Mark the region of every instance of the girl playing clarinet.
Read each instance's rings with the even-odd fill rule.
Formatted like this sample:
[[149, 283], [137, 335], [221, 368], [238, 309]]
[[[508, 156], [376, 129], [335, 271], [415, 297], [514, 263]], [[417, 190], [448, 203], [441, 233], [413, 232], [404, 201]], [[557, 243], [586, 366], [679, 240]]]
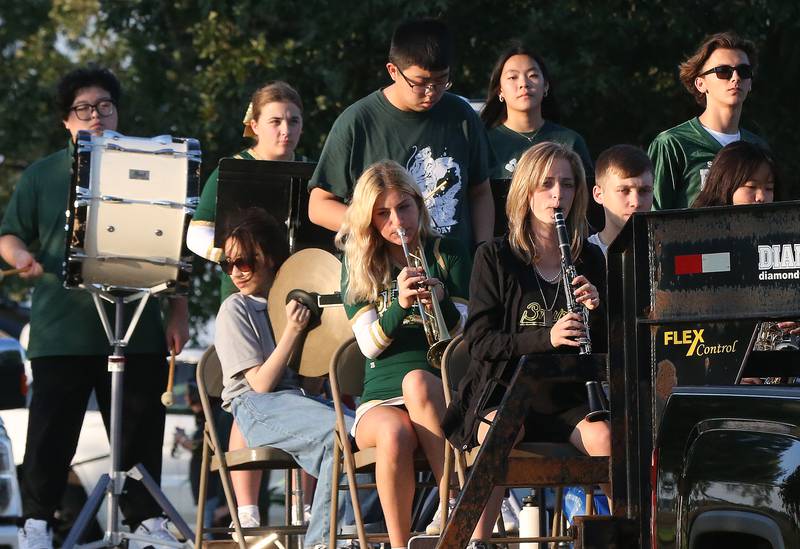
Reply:
[[[605, 294], [605, 259], [598, 247], [586, 241], [587, 231], [586, 210], [588, 198], [583, 167], [579, 156], [563, 145], [551, 142], [536, 144], [522, 155], [514, 172], [506, 205], [509, 227], [507, 235], [482, 245], [477, 251], [470, 286], [470, 310], [465, 332], [471, 358], [470, 368], [447, 412], [443, 426], [449, 439], [459, 445], [475, 445], [476, 418], [470, 418], [467, 410], [492, 377], [499, 375], [509, 381], [519, 358], [528, 353], [576, 353], [587, 330], [581, 315], [568, 310], [561, 269], [561, 256], [554, 220], [556, 208], [563, 210], [571, 246], [571, 253], [578, 275], [568, 283], [577, 303], [587, 307], [592, 346], [595, 352], [606, 352], [605, 312], [601, 307], [601, 290]], [[606, 422], [589, 422], [584, 418], [589, 411], [583, 384], [563, 388], [557, 396], [562, 411], [554, 413], [540, 409], [540, 400], [534, 395], [518, 439], [559, 442], [568, 441], [585, 454], [596, 456], [610, 455], [610, 432]], [[473, 534], [473, 546], [480, 547], [489, 539], [500, 504], [502, 490], [496, 488]], [[502, 395], [492, 394], [485, 409], [477, 411], [491, 421]], [[489, 427], [481, 422], [477, 429], [477, 443], [482, 441]]]

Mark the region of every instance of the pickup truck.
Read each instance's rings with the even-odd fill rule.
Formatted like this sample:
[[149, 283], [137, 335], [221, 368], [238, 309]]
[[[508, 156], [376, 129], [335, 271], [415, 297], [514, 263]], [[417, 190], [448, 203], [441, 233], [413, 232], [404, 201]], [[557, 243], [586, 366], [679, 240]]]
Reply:
[[664, 548], [683, 547], [693, 548], [722, 547], [779, 548], [800, 547], [800, 398], [796, 386], [743, 386], [734, 387], [680, 387], [673, 392], [666, 405], [654, 454], [656, 477], [653, 493], [654, 505], [654, 547]]
[[[518, 473], [543, 477], [543, 468], [534, 464], [523, 470], [510, 454], [516, 417], [526, 409], [525, 400], [543, 379], [606, 378], [610, 389], [611, 456], [607, 461], [550, 458], [545, 467], [550, 473], [549, 484], [569, 485], [599, 474], [610, 481], [612, 516], [578, 518], [568, 533], [575, 549], [606, 548], [690, 549], [735, 548], [778, 549], [800, 547], [800, 385], [789, 384], [800, 375], [800, 352], [757, 348], [763, 322], [800, 318], [800, 202], [634, 214], [608, 252], [609, 355], [530, 355], [523, 360], [482, 446], [436, 547], [463, 548], [493, 486], [520, 486], [525, 479]], [[768, 378], [778, 385], [742, 385], [741, 378]]]

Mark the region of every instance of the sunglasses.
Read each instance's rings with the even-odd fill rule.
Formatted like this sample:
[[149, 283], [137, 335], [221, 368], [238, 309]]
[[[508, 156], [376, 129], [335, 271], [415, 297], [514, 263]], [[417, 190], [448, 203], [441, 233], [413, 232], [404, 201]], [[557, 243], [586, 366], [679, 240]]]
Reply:
[[714, 73], [718, 79], [729, 80], [732, 78], [734, 70], [738, 74], [741, 79], [751, 79], [753, 76], [752, 66], [748, 64], [740, 64], [735, 66], [725, 65], [720, 65], [712, 68], [700, 74], [699, 76], [705, 76]]
[[235, 266], [240, 272], [247, 273], [252, 271], [254, 266], [252, 261], [242, 258], [232, 260], [228, 258], [220, 260], [219, 264], [225, 274], [231, 275]]

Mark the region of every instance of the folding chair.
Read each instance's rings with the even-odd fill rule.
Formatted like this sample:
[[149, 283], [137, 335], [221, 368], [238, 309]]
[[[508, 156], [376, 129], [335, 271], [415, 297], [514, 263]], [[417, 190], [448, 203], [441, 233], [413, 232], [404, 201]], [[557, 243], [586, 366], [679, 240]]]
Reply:
[[[292, 525], [293, 509], [293, 485], [292, 472], [301, 469], [292, 456], [278, 449], [268, 447], [248, 448], [224, 452], [225, 445], [220, 444], [214, 419], [214, 412], [210, 399], [222, 395], [222, 369], [215, 349], [212, 345], [205, 352], [198, 363], [196, 372], [197, 384], [205, 419], [202, 454], [201, 474], [199, 490], [195, 547], [199, 549], [203, 546], [205, 534], [236, 532], [240, 549], [246, 549], [247, 544], [244, 536], [267, 535], [284, 536], [284, 543], [288, 549], [289, 536], [299, 536], [305, 533], [306, 527]], [[231, 483], [230, 470], [255, 470], [285, 470], [285, 524], [255, 528], [242, 528], [238, 518], [237, 507]], [[219, 471], [226, 502], [233, 521], [233, 528], [205, 528], [203, 520], [209, 478], [211, 471]]]
[[[524, 442], [515, 446], [508, 457], [509, 461], [515, 464], [515, 472], [528, 471], [528, 476], [510, 473], [507, 486], [512, 487], [555, 487], [556, 499], [550, 537], [563, 536], [565, 529], [565, 518], [563, 512], [563, 487], [577, 483], [565, 479], [563, 464], [565, 460], [593, 460], [583, 454], [570, 443]], [[457, 389], [460, 381], [467, 371], [470, 362], [468, 346], [462, 335], [457, 335], [443, 352], [442, 363], [442, 376], [445, 393], [445, 401], [449, 406], [453, 394]], [[445, 472], [450, 471], [454, 461], [460, 487], [464, 485], [467, 468], [473, 465], [480, 449], [479, 445], [467, 452], [453, 447], [446, 453]], [[587, 496], [586, 507], [588, 514], [593, 514], [592, 491], [587, 487], [586, 492]], [[609, 478], [601, 476], [591, 480], [597, 482], [607, 482]], [[498, 542], [506, 541], [505, 537], [491, 539]], [[521, 476], [531, 479], [530, 483], [520, 480]], [[546, 520], [540, 520], [540, 524], [544, 525]], [[543, 515], [543, 504], [539, 507]], [[498, 519], [500, 526], [503, 520]]]
[[[330, 540], [329, 547], [337, 547], [337, 539], [353, 537], [338, 534], [337, 511], [339, 490], [349, 490], [355, 516], [357, 537], [361, 547], [369, 547], [368, 543], [388, 542], [388, 533], [365, 533], [363, 516], [358, 497], [358, 490], [376, 488], [375, 483], [357, 484], [356, 473], [375, 473], [376, 448], [353, 449], [354, 443], [346, 426], [344, 408], [342, 401], [343, 394], [356, 397], [361, 395], [363, 388], [365, 361], [355, 339], [351, 338], [337, 349], [330, 362], [329, 379], [336, 416], [336, 424], [334, 428], [334, 444], [330, 531]], [[415, 471], [431, 471], [423, 452], [418, 451], [414, 459]], [[338, 480], [341, 476], [343, 468], [346, 475], [347, 484], [341, 485]], [[411, 532], [411, 536], [419, 534]]]

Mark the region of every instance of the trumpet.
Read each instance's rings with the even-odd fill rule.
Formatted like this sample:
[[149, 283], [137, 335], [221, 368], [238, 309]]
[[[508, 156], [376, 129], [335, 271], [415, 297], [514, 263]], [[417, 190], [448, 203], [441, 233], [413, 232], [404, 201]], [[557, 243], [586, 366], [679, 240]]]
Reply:
[[[418, 295], [417, 302], [423, 327], [429, 347], [427, 354], [427, 360], [434, 368], [440, 368], [442, 356], [447, 345], [452, 338], [447, 327], [442, 314], [440, 305], [433, 290], [430, 290], [430, 305], [424, 305]], [[406, 231], [402, 228], [398, 228], [397, 233], [400, 238], [404, 254], [408, 267], [417, 269], [421, 268], [426, 278], [431, 278], [429, 269], [422, 245], [418, 246], [412, 254], [406, 241]], [[429, 289], [421, 284], [420, 288]]]
[[567, 302], [567, 307], [570, 312], [578, 313], [581, 317], [584, 327], [584, 335], [577, 340], [580, 345], [580, 354], [591, 354], [592, 350], [591, 344], [591, 340], [589, 332], [588, 311], [585, 305], [578, 303], [573, 293], [572, 286], [572, 281], [577, 275], [577, 273], [571, 257], [570, 242], [567, 232], [565, 218], [563, 212], [560, 208], [556, 208], [554, 215], [554, 220], [558, 238], [561, 255], [561, 264], [562, 276]]

